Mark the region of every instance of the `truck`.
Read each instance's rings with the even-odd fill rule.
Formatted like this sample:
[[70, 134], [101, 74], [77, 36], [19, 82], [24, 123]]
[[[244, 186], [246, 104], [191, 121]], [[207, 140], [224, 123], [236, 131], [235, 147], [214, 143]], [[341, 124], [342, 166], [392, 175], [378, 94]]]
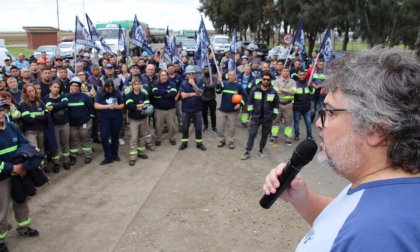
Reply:
[[104, 39], [106, 43], [111, 49], [116, 54], [118, 50], [119, 28], [120, 25], [125, 35], [127, 45], [128, 45], [129, 39], [129, 34], [133, 24], [133, 21], [125, 20], [122, 21], [114, 21], [102, 23], [98, 23], [94, 26], [102, 36]]

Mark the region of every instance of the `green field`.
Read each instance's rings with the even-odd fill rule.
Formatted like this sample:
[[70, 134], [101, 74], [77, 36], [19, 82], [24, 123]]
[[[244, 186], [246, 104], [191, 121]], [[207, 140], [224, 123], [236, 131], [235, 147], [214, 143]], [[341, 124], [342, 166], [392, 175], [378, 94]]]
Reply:
[[16, 57], [19, 53], [23, 53], [24, 54], [26, 58], [28, 58], [33, 54], [34, 50], [23, 47], [9, 47], [8, 49], [11, 54]]

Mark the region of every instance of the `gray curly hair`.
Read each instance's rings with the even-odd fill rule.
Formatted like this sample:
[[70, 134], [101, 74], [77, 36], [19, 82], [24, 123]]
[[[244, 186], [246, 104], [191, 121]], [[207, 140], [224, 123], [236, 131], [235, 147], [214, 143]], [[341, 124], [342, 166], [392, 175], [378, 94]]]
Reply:
[[415, 174], [420, 173], [420, 64], [415, 58], [397, 50], [380, 47], [375, 47], [356, 54], [348, 55], [331, 66], [332, 74], [325, 83], [331, 92], [338, 88], [343, 92], [347, 99], [346, 104], [353, 115], [352, 127], [359, 134], [369, 135], [378, 131], [387, 136], [388, 160], [390, 166], [403, 169], [408, 172]]

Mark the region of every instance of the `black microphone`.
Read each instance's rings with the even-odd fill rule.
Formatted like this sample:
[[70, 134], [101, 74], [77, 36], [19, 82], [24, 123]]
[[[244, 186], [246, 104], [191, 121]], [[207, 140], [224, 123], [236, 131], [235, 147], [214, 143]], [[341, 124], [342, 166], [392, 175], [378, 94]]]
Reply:
[[315, 141], [310, 139], [306, 139], [299, 144], [294, 151], [291, 158], [284, 169], [281, 175], [278, 177], [280, 184], [279, 188], [277, 188], [275, 194], [265, 195], [261, 198], [260, 203], [261, 207], [266, 209], [270, 208], [280, 195], [289, 187], [291, 182], [300, 171], [303, 167], [311, 161], [315, 155], [317, 151], [317, 145]]

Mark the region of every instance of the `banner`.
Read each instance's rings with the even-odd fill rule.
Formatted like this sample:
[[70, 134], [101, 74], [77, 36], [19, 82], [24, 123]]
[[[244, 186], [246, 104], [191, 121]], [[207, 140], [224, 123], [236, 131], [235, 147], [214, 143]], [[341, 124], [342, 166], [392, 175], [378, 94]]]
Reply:
[[208, 34], [202, 17], [201, 16], [201, 20], [197, 36], [196, 42], [197, 44], [194, 58], [195, 60], [196, 65], [198, 65], [202, 70], [207, 63], [206, 57], [207, 58], [208, 47], [210, 46], [210, 42]]
[[231, 71], [236, 71], [236, 68], [235, 55], [237, 51], [236, 44], [236, 39], [237, 35], [236, 32], [236, 28], [234, 28], [232, 36], [232, 40], [230, 48], [230, 58], [228, 62], [228, 70]]
[[303, 19], [300, 19], [297, 26], [296, 33], [294, 39], [293, 45], [299, 47], [299, 55], [302, 59], [302, 55], [306, 54], [305, 53], [305, 47], [304, 28], [304, 24]]
[[133, 24], [133, 28], [131, 33], [130, 42], [131, 43], [143, 49], [143, 51], [145, 51], [151, 56], [155, 55], [153, 49], [149, 46], [148, 41], [143, 29], [140, 24], [138, 20], [136, 14], [134, 20]]
[[329, 25], [325, 30], [323, 39], [319, 49], [319, 51], [323, 56], [324, 61], [327, 63], [332, 60], [332, 54], [333, 50], [332, 45], [332, 41], [331, 37], [332, 33]]
[[172, 43], [170, 45], [172, 58], [172, 62], [175, 63], [179, 63], [182, 67], [183, 65], [183, 64], [179, 56], [178, 50], [177, 46], [176, 37], [177, 36], [173, 35]]
[[127, 47], [125, 35], [123, 29], [122, 30], [121, 25], [119, 25], [119, 29], [118, 42], [118, 51], [122, 52], [123, 50], [126, 54], [127, 52]]
[[172, 51], [170, 45], [170, 43], [169, 30], [167, 25], [166, 33], [164, 39], [164, 57], [165, 57], [167, 61], [172, 62], [173, 58]]
[[78, 44], [85, 45], [85, 46], [94, 48], [96, 47], [94, 41], [93, 41], [90, 33], [85, 29], [83, 24], [80, 21], [78, 17], [79, 16], [76, 16], [75, 27], [75, 43]]
[[112, 54], [113, 54], [112, 50], [111, 49], [106, 43], [103, 37], [96, 29], [88, 15], [87, 13], [86, 16], [89, 31], [91, 35], [93, 41], [99, 41], [101, 44], [102, 48], [99, 48], [95, 42], [95, 49], [99, 51], [102, 50], [107, 53]]

